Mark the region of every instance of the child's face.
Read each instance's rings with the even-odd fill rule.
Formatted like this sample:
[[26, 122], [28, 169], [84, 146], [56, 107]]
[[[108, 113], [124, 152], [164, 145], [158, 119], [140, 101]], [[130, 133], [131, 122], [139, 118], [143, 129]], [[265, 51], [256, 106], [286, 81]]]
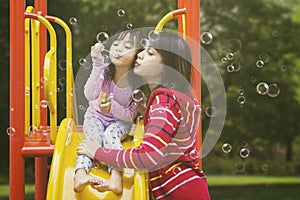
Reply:
[[109, 53], [110, 59], [115, 66], [127, 66], [130, 68], [132, 65], [137, 52], [136, 46], [136, 42], [134, 39], [133, 44], [130, 40], [129, 34], [128, 34], [122, 39], [118, 39], [113, 42], [110, 48], [110, 55]]
[[164, 69], [163, 65], [162, 64], [162, 58], [161, 56], [154, 48], [147, 46], [142, 52], [138, 53], [138, 55], [137, 59], [135, 63], [134, 72], [135, 74], [140, 76], [146, 79], [152, 77], [159, 77], [161, 76]]

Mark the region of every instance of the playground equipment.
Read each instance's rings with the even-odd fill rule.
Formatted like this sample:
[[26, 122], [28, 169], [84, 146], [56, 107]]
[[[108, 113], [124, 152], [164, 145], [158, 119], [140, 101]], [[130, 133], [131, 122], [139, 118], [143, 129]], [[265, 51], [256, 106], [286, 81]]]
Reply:
[[[100, 193], [88, 188], [81, 193], [74, 194], [72, 187], [77, 146], [83, 137], [82, 132], [74, 119], [72, 105], [74, 104], [73, 97], [72, 41], [71, 32], [66, 23], [59, 18], [47, 15], [47, 0], [34, 0], [34, 7], [27, 7], [25, 11], [26, 1], [10, 0], [10, 126], [15, 129], [10, 138], [10, 199], [23, 200], [25, 192], [25, 170], [25, 159], [32, 156], [35, 160], [35, 199], [61, 199], [100, 199], [149, 199], [147, 180], [147, 174], [135, 172], [131, 169], [125, 169], [123, 173], [124, 188], [122, 196], [117, 196], [110, 192]], [[178, 0], [178, 9], [165, 15], [157, 25], [155, 31], [161, 31], [165, 23], [174, 18], [178, 18], [179, 30], [185, 38], [187, 36], [200, 44], [200, 0]], [[56, 35], [51, 23], [56, 23], [64, 29], [66, 36], [66, 117], [57, 127], [56, 70]], [[135, 140], [123, 142], [124, 148], [139, 145], [143, 138], [142, 121], [139, 121], [134, 134]], [[90, 173], [100, 176], [104, 179], [109, 178], [104, 165], [98, 165], [93, 168]], [[193, 60], [193, 65], [200, 66], [200, 49], [191, 44]], [[194, 81], [193, 86], [200, 101], [200, 74], [194, 69]], [[200, 153], [201, 141], [201, 123], [197, 135], [197, 146]], [[49, 166], [47, 159], [53, 156], [50, 173], [48, 180]], [[50, 43], [47, 48], [46, 30], [49, 34]]]

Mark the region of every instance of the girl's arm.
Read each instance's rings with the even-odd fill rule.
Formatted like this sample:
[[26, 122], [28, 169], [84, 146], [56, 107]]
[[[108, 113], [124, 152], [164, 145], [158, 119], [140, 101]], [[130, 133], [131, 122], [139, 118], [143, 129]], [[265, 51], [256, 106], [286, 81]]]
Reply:
[[104, 71], [106, 67], [105, 63], [104, 65], [104, 60], [101, 54], [101, 49], [103, 45], [99, 43], [97, 43], [97, 44], [91, 47], [91, 53], [92, 61], [93, 65], [91, 73], [84, 87], [84, 93], [87, 100], [94, 100], [98, 98], [100, 98], [99, 97], [104, 79]]
[[114, 100], [112, 100], [111, 107], [111, 113], [113, 113], [114, 117], [115, 117], [124, 121], [131, 122], [133, 122], [134, 119], [137, 114], [137, 109], [135, 108], [128, 107], [124, 107]]

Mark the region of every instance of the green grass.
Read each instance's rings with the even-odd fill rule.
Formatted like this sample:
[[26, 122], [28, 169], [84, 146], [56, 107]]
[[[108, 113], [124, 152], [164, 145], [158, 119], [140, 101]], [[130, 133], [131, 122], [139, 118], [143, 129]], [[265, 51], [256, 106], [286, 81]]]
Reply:
[[[295, 200], [299, 199], [300, 195], [300, 177], [279, 177], [257, 176], [207, 176], [207, 179], [212, 200]], [[26, 194], [25, 199], [27, 200], [34, 199], [34, 185], [30, 184], [25, 186], [25, 192]], [[8, 199], [9, 193], [9, 185], [0, 185], [0, 200], [4, 200]]]
[[282, 176], [284, 177], [262, 176], [207, 176], [208, 185], [213, 186], [235, 186], [256, 185], [278, 185], [295, 184], [299, 184], [300, 186], [300, 177], [288, 177]]
[[[30, 199], [34, 199], [34, 195], [35, 187], [33, 184], [29, 184], [27, 185], [26, 183], [25, 190], [26, 198], [25, 198], [26, 200]], [[4, 200], [8, 199], [9, 193], [9, 185], [0, 185], [0, 200]]]

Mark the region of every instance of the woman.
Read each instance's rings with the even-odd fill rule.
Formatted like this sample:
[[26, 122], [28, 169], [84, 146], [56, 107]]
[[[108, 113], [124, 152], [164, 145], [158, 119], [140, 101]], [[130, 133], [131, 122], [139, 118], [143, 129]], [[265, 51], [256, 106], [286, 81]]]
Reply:
[[[205, 175], [201, 169], [199, 169], [198, 156], [196, 149], [195, 140], [196, 131], [200, 114], [200, 107], [191, 95], [190, 88], [191, 62], [191, 54], [188, 46], [182, 38], [176, 35], [166, 32], [162, 32], [150, 39], [148, 44], [143, 51], [139, 53], [135, 64], [134, 73], [144, 78], [150, 88], [151, 92], [144, 115], [144, 125], [145, 135], [144, 140], [139, 147], [125, 150], [107, 150], [99, 146], [95, 140], [86, 140], [81, 143], [77, 150], [77, 154], [84, 154], [95, 159], [120, 168], [134, 168], [138, 170], [147, 170], [149, 173], [150, 182], [153, 194], [156, 199], [188, 200], [201, 199], [205, 200], [210, 199]], [[97, 189], [105, 186], [101, 184], [92, 186]]]

